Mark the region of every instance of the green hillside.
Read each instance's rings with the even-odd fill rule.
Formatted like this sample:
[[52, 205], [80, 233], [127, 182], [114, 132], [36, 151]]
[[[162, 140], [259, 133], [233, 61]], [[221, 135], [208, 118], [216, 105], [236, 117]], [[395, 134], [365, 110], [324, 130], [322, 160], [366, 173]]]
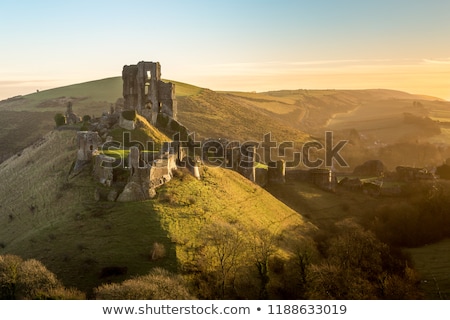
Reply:
[[[15, 254], [25, 258], [37, 258], [66, 285], [76, 287], [90, 294], [92, 289], [106, 281], [119, 281], [133, 276], [147, 274], [153, 267], [162, 267], [174, 272], [186, 269], [184, 265], [190, 263], [189, 253], [195, 246], [195, 239], [201, 239], [201, 231], [211, 223], [220, 222], [243, 227], [250, 233], [259, 230], [271, 230], [285, 233], [286, 239], [299, 236], [298, 231], [313, 228], [301, 216], [265, 191], [238, 174], [224, 169], [207, 169], [201, 181], [193, 178], [187, 171], [181, 170], [174, 179], [158, 191], [158, 196], [153, 200], [129, 203], [108, 202], [103, 196], [99, 202], [95, 200], [94, 193], [103, 191], [104, 187], [93, 180], [89, 168], [75, 177], [68, 179], [68, 174], [76, 155], [76, 139], [75, 131], [51, 131], [36, 144], [4, 162], [0, 165], [1, 193], [0, 222], [2, 229], [0, 236], [0, 254]], [[104, 267], [127, 267], [126, 275], [103, 279], [100, 275]], [[163, 244], [166, 253], [163, 259], [151, 260], [152, 246], [156, 243]], [[288, 253], [280, 246], [279, 256], [283, 257]]]

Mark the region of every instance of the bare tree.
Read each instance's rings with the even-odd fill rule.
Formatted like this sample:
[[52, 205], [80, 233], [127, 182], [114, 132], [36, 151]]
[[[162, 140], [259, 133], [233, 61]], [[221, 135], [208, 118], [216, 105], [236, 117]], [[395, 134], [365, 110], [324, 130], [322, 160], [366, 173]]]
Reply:
[[206, 244], [203, 249], [208, 269], [216, 273], [219, 290], [219, 294], [221, 298], [225, 298], [227, 285], [230, 285], [234, 291], [234, 284], [238, 267], [245, 247], [244, 242], [244, 237], [242, 231], [237, 226], [222, 222], [215, 222], [204, 229], [203, 235], [203, 239]]
[[258, 277], [260, 281], [259, 299], [268, 299], [268, 294], [267, 287], [269, 283], [270, 279], [269, 272], [269, 260], [274, 254], [276, 250], [276, 243], [277, 235], [265, 229], [261, 229], [252, 233], [252, 238], [251, 247], [253, 255], [253, 260], [257, 269]]

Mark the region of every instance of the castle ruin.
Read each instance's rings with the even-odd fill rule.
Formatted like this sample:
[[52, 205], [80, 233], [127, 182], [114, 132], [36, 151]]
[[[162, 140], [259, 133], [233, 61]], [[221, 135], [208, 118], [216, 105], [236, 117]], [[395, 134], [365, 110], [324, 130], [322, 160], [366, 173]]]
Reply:
[[175, 120], [177, 119], [177, 103], [175, 93], [175, 84], [168, 82], [168, 83], [161, 81], [161, 67], [159, 62], [148, 62], [142, 61], [135, 65], [125, 65], [122, 72], [123, 86], [124, 108], [127, 110], [135, 110], [141, 115], [145, 117], [152, 125], [156, 124], [159, 115], [163, 114]]
[[[92, 174], [97, 181], [103, 185], [111, 188], [111, 195], [107, 195], [109, 201], [139, 201], [153, 198], [156, 194], [156, 188], [168, 182], [173, 176], [173, 171], [177, 169], [177, 165], [187, 167], [196, 178], [200, 179], [200, 171], [199, 166], [201, 162], [198, 156], [195, 161], [191, 156], [196, 154], [191, 152], [190, 134], [187, 128], [177, 121], [177, 103], [175, 93], [175, 84], [161, 81], [161, 65], [157, 62], [148, 62], [142, 61], [134, 65], [125, 65], [122, 70], [123, 88], [123, 108], [121, 112], [111, 107], [111, 112], [103, 114], [101, 118], [92, 119], [90, 131], [81, 131], [77, 132], [78, 150], [74, 173], [78, 173], [86, 164], [92, 164]], [[251, 181], [260, 185], [264, 185], [268, 183], [285, 183], [286, 164], [282, 161], [270, 163], [268, 170], [257, 168], [257, 143], [228, 143], [224, 139], [218, 141], [213, 141], [212, 147], [216, 147], [224, 159], [224, 165], [238, 172]], [[145, 117], [153, 126], [174, 132], [174, 141], [165, 143], [160, 152], [144, 150], [134, 146], [122, 149], [123, 156], [119, 159], [101, 151], [103, 143], [102, 138], [111, 143], [112, 138], [108, 136], [109, 130], [118, 127], [131, 131], [137, 128], [136, 114]], [[73, 114], [71, 103], [67, 109], [67, 114]], [[124, 168], [128, 173], [126, 179], [122, 172]]]

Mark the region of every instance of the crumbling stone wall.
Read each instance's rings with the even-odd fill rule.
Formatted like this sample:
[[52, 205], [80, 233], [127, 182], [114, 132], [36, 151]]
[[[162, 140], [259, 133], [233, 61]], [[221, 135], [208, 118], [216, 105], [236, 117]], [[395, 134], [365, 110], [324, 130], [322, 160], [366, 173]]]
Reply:
[[94, 175], [98, 180], [101, 183], [107, 186], [111, 186], [111, 185], [113, 181], [113, 168], [115, 160], [115, 158], [101, 154], [99, 154], [95, 156], [94, 167]]
[[100, 137], [97, 132], [89, 131], [78, 131], [77, 134], [77, 146], [78, 144], [77, 159], [79, 161], [88, 161], [92, 160], [93, 153], [99, 149], [97, 148], [101, 145], [102, 141]]
[[130, 170], [130, 176], [124, 189], [117, 199], [117, 201], [125, 202], [130, 201], [140, 201], [150, 199], [156, 195], [155, 189], [160, 186], [171, 180], [172, 176], [173, 176], [172, 171], [177, 169], [176, 164], [176, 155], [172, 153], [164, 154], [159, 158], [154, 160], [150, 163], [145, 161], [141, 158], [139, 149], [136, 147], [131, 147], [128, 159], [128, 166]]
[[177, 103], [175, 93], [175, 85], [171, 83], [166, 83], [161, 80], [161, 67], [159, 62], [148, 62], [142, 61], [135, 65], [125, 65], [122, 72], [123, 86], [124, 108], [130, 110], [135, 110], [148, 119], [153, 126], [157, 123], [158, 115], [162, 113], [174, 119], [177, 117]]

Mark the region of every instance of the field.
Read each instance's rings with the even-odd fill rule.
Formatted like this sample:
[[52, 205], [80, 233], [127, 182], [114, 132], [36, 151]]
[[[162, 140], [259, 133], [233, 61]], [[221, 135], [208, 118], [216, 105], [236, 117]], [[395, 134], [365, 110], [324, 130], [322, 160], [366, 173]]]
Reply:
[[[364, 102], [357, 108], [349, 112], [336, 114], [328, 123], [327, 128], [331, 130], [344, 130], [355, 129], [371, 141], [377, 141], [378, 143], [391, 144], [400, 142], [413, 141], [418, 139], [423, 142], [430, 142], [445, 141], [445, 127], [446, 123], [450, 118], [450, 106], [448, 102], [427, 100], [419, 102], [415, 100], [385, 99], [386, 100], [368, 101]], [[441, 127], [442, 134], [428, 133], [421, 127], [410, 123], [406, 123], [404, 119], [405, 112], [420, 117], [428, 117], [436, 121], [440, 121], [436, 124]]]
[[409, 249], [408, 252], [412, 257], [415, 264], [415, 267], [421, 275], [421, 286], [426, 295], [427, 299], [443, 299], [447, 300], [450, 299], [450, 257], [449, 253], [450, 247], [450, 238], [437, 243], [413, 249]]

